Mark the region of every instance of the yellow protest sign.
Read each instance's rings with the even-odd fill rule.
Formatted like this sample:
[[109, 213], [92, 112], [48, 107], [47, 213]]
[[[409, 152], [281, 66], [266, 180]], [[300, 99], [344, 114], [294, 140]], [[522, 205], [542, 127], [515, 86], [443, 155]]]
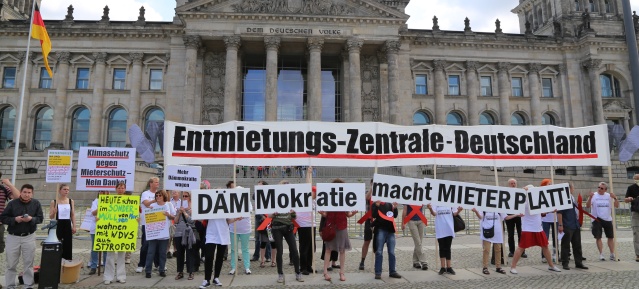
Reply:
[[93, 245], [94, 251], [99, 251], [132, 252], [136, 250], [136, 245], [138, 229], [138, 224], [140, 196], [116, 195], [100, 195], [99, 198], [95, 236], [95, 240]]
[[165, 211], [159, 211], [157, 212], [149, 213], [145, 214], [146, 223], [153, 223], [166, 221], [166, 216], [162, 213]]

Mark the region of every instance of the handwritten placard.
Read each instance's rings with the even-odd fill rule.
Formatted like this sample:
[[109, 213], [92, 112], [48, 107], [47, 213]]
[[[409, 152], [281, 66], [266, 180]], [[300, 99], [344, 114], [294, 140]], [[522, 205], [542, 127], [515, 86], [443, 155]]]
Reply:
[[100, 195], [99, 198], [96, 227], [95, 240], [93, 245], [94, 251], [132, 252], [136, 250], [136, 245], [138, 229], [139, 206], [140, 200], [139, 196], [117, 195]]

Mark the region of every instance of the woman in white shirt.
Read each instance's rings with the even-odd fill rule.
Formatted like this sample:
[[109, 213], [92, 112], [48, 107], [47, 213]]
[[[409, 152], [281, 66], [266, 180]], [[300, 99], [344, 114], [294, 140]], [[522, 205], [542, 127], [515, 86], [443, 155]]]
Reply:
[[72, 253], [72, 236], [76, 233], [75, 224], [75, 213], [73, 200], [68, 197], [70, 191], [69, 186], [65, 184], [60, 184], [59, 191], [56, 196], [56, 200], [52, 200], [50, 206], [50, 219], [54, 219], [58, 220], [56, 233], [57, 237], [62, 243], [62, 258], [68, 260], [73, 260]]
[[[490, 274], [488, 269], [489, 255], [490, 248], [494, 247], [494, 256], [500, 256], [503, 242], [503, 227], [502, 222], [519, 216], [515, 215], [508, 216], [505, 214], [490, 212], [480, 212], [475, 208], [471, 209], [481, 221], [480, 224], [480, 237], [482, 241], [483, 251], [483, 268], [482, 272], [487, 275]], [[501, 268], [501, 258], [495, 258], [496, 272], [504, 275], [507, 272]], [[488, 237], [484, 235], [484, 229], [490, 229], [491, 227], [493, 231], [493, 237]]]
[[[148, 249], [145, 267], [146, 278], [151, 278], [152, 267], [155, 254], [159, 254], [159, 275], [162, 277], [166, 277], [165, 267], [166, 261], [166, 247], [168, 246], [169, 236], [152, 240], [148, 240]], [[172, 226], [171, 222], [175, 217], [176, 212], [169, 200], [169, 194], [164, 190], [160, 190], [155, 193], [155, 201], [157, 202], [151, 204], [151, 209], [159, 208], [163, 208], [164, 212], [163, 213], [166, 218], [167, 227]]]
[[229, 273], [230, 275], [234, 275], [236, 270], [236, 240], [239, 240], [241, 246], [243, 265], [244, 263], [245, 274], [251, 274], [250, 266], [249, 251], [248, 245], [252, 227], [251, 224], [251, 217], [243, 217], [245, 218], [234, 219], [229, 226], [231, 246], [231, 269]]
[[[223, 260], [227, 247], [231, 242], [230, 237], [229, 224], [241, 219], [240, 217], [235, 219], [211, 219], [207, 221], [206, 230], [205, 256], [204, 267], [205, 278], [199, 288], [207, 288], [212, 284], [216, 286], [223, 286], [219, 278], [223, 263]], [[215, 265], [214, 269], [213, 273], [213, 264]]]
[[435, 216], [435, 228], [436, 236], [439, 246], [439, 251], [441, 266], [439, 273], [439, 275], [443, 275], [444, 273], [448, 273], [452, 275], [456, 274], [451, 265], [452, 253], [451, 248], [453, 239], [455, 236], [453, 216], [457, 216], [463, 209], [462, 207], [458, 207], [456, 210], [451, 207], [442, 207], [438, 206], [433, 208], [430, 203], [427, 206], [430, 211], [432, 216]]

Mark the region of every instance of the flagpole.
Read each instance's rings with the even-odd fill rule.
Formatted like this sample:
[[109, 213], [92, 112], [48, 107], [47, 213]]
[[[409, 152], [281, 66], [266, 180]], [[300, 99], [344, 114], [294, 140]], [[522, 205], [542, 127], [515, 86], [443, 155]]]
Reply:
[[15, 184], [18, 162], [19, 147], [21, 135], [21, 128], [23, 111], [25, 91], [26, 87], [27, 72], [29, 59], [30, 45], [32, 34], [33, 17], [35, 9], [36, 1], [33, 1], [31, 13], [29, 31], [26, 51], [23, 72], [23, 77], [21, 85], [21, 89], [20, 100], [18, 108], [17, 122], [16, 127], [16, 133], [14, 143], [14, 152], [12, 172], [12, 177], [11, 182]]

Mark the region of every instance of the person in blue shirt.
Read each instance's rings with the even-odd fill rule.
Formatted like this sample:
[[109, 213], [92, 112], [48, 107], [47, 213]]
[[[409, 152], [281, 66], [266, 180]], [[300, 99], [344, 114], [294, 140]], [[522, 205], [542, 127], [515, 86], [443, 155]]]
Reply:
[[[557, 212], [558, 224], [558, 232], [564, 234], [561, 240], [561, 261], [564, 270], [570, 270], [569, 265], [569, 255], [571, 243], [574, 254], [575, 267], [579, 269], [589, 269], [583, 264], [581, 238], [581, 231], [576, 207], [563, 210]], [[574, 188], [571, 182], [570, 185], [570, 190], [573, 194]], [[572, 203], [575, 204], [575, 199], [571, 194]]]

